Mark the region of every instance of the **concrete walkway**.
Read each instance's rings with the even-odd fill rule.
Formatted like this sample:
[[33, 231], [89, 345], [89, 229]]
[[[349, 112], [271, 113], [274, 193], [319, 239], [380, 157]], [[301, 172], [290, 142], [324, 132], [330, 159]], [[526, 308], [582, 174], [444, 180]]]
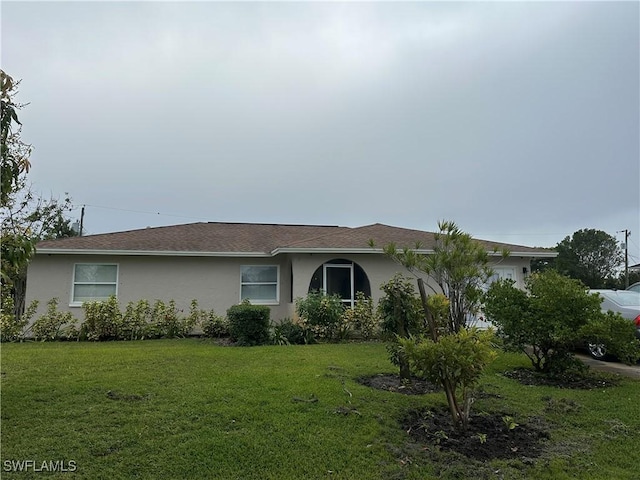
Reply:
[[594, 370], [617, 374], [636, 379], [640, 379], [640, 365], [626, 365], [622, 363], [613, 361], [602, 361], [594, 359], [588, 355], [582, 354], [576, 354], [576, 357], [583, 361], [583, 362]]

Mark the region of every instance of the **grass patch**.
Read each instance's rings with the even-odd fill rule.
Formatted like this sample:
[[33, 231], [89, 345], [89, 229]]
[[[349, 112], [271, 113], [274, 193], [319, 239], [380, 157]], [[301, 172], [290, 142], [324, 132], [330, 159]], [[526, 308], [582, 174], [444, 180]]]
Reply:
[[503, 353], [482, 378], [482, 394], [473, 411], [506, 412], [519, 424], [538, 416], [553, 425], [546, 455], [533, 461], [519, 460], [479, 462], [444, 452], [425, 450], [400, 428], [400, 422], [410, 409], [444, 407], [444, 394], [406, 395], [371, 388], [356, 382], [363, 376], [395, 372], [381, 343], [239, 348], [220, 347], [207, 340], [186, 339], [105, 343], [30, 343], [1, 345], [1, 442], [2, 478], [40, 478], [44, 473], [14, 473], [6, 471], [6, 460], [74, 461], [78, 469], [73, 473], [58, 473], [45, 476], [95, 479], [216, 478], [230, 479], [377, 478], [474, 478], [507, 478], [546, 478], [634, 479], [640, 471], [637, 450], [640, 440], [640, 420], [637, 414], [640, 382], [624, 379], [613, 389], [570, 390], [544, 386], [525, 386], [501, 374], [507, 370], [526, 365], [526, 357]]

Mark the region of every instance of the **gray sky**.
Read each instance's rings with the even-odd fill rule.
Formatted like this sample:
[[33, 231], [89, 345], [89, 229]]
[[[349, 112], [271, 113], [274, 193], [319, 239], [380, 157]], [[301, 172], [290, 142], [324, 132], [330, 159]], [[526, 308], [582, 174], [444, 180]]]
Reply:
[[30, 178], [36, 190], [59, 197], [68, 191], [77, 205], [86, 205], [85, 228], [90, 234], [196, 221], [331, 224], [358, 226], [377, 222], [434, 231], [439, 219], [451, 219], [475, 237], [534, 246], [552, 246], [580, 228], [597, 228], [623, 239], [616, 231], [629, 228], [632, 262], [640, 262], [640, 4], [636, 2], [400, 3], [38, 2], [2, 2], [2, 69], [22, 81], [18, 101], [31, 102], [21, 113], [24, 140], [34, 145]]

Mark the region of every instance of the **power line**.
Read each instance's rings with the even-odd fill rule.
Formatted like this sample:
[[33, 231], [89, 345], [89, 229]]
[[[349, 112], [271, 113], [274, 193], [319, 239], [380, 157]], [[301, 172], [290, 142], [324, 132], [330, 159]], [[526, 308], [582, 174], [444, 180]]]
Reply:
[[83, 204], [75, 207], [75, 209], [83, 207], [88, 207], [119, 211], [134, 213], [163, 216], [169, 217], [189, 219], [195, 220], [206, 221], [209, 220], [201, 217], [197, 217], [181, 215], [169, 214], [158, 212], [143, 211], [137, 210], [112, 207], [88, 204]]

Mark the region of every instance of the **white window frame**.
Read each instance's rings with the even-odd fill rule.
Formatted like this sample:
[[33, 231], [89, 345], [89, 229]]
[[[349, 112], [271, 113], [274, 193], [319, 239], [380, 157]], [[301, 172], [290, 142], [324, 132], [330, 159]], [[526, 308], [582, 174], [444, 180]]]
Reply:
[[494, 283], [499, 280], [504, 279], [509, 277], [505, 274], [508, 272], [512, 274], [512, 280], [517, 283], [518, 281], [516, 269], [515, 267], [507, 267], [491, 267], [495, 274], [489, 278], [485, 284], [485, 291]]
[[[115, 263], [100, 263], [96, 262], [94, 263], [84, 262], [82, 263], [76, 263], [73, 265], [72, 282], [71, 294], [69, 306], [74, 307], [81, 307], [84, 302], [75, 301], [75, 293], [76, 285], [115, 285], [115, 291], [114, 295], [118, 298], [119, 272], [119, 264]], [[76, 282], [76, 271], [77, 267], [82, 265], [101, 266], [116, 266], [116, 277], [115, 282]], [[95, 299], [98, 301], [103, 301], [103, 299]]]
[[[276, 299], [248, 299], [252, 305], [280, 305], [280, 265], [275, 265], [253, 264], [251, 265], [240, 265], [240, 283], [239, 298], [241, 303], [243, 300], [243, 287], [253, 285], [275, 285], [276, 289]], [[276, 268], [276, 282], [243, 282], [243, 268], [251, 268], [253, 267], [269, 267]]]
[[323, 291], [328, 295], [328, 291], [327, 278], [328, 280], [327, 270], [331, 268], [340, 268], [349, 269], [350, 273], [350, 299], [342, 299], [343, 304], [347, 305], [353, 308], [355, 304], [355, 283], [354, 266], [353, 262], [351, 263], [346, 263], [342, 264], [338, 263], [333, 264], [331, 263], [325, 263], [323, 266]]

